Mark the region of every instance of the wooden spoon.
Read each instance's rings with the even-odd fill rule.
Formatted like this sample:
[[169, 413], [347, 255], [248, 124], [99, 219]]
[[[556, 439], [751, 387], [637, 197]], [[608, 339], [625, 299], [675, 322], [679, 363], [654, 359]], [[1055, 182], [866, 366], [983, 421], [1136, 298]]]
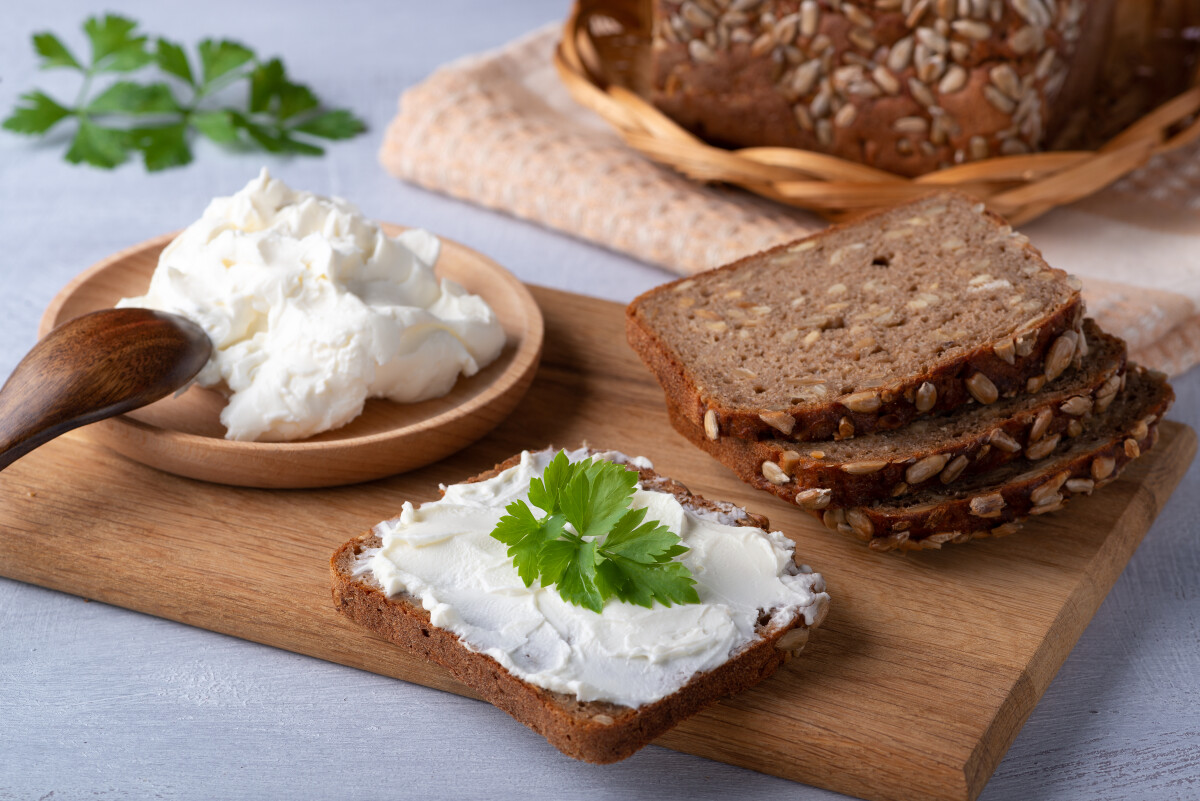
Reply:
[[0, 391], [0, 470], [32, 450], [71, 429], [145, 406], [186, 385], [207, 363], [213, 346], [200, 326], [175, 314], [136, 308], [98, 310], [66, 322], [49, 333], [21, 360]]

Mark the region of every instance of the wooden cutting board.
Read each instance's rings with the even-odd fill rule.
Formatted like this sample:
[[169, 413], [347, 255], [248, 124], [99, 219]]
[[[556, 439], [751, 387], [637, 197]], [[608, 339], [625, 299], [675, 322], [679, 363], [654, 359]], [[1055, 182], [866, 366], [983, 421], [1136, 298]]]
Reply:
[[1074, 501], [1066, 512], [1038, 519], [1013, 537], [906, 555], [872, 553], [859, 542], [828, 532], [794, 507], [748, 487], [671, 430], [659, 388], [624, 343], [622, 306], [546, 289], [534, 290], [546, 317], [545, 357], [529, 394], [510, 418], [485, 439], [443, 462], [408, 474], [363, 485], [323, 490], [253, 490], [196, 482], [143, 467], [90, 443], [85, 428], [36, 451], [0, 474], [0, 573], [9, 577], [448, 691], [471, 694], [440, 670], [358, 630], [335, 613], [330, 600], [328, 558], [335, 546], [399, 511], [402, 502], [437, 498], [437, 486], [470, 476], [524, 448], [588, 443], [651, 457], [659, 470], [701, 493], [746, 505], [795, 539], [800, 557], [826, 576], [832, 611], [804, 654], [759, 687], [715, 706], [658, 740], [665, 746], [870, 799], [973, 799], [982, 788], [1189, 464], [1196, 449], [1196, 435], [1184, 425], [1165, 423], [1159, 446], [1101, 494]]

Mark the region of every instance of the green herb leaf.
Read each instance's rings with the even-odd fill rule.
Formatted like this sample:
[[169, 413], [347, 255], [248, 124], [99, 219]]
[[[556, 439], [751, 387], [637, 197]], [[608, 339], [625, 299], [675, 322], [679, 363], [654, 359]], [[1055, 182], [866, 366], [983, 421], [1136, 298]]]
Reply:
[[548, 514], [555, 514], [559, 512], [558, 498], [561, 491], [573, 474], [574, 470], [564, 450], [560, 451], [550, 462], [540, 478], [536, 477], [531, 479], [529, 495], [529, 501]]
[[299, 114], [316, 108], [319, 104], [318, 100], [309, 88], [301, 84], [287, 82], [280, 87], [278, 93], [278, 107], [275, 113], [280, 120], [286, 120]]
[[92, 68], [97, 71], [129, 72], [140, 68], [152, 62], [154, 57], [146, 48], [147, 36], [133, 36], [138, 23], [115, 14], [107, 14], [104, 18], [91, 17], [84, 23], [84, 29], [90, 40], [92, 49]]
[[141, 114], [179, 112], [181, 108], [167, 83], [156, 83], [144, 85], [126, 81], [120, 81], [115, 83], [89, 103], [87, 107], [88, 111], [95, 113], [118, 113]]
[[155, 60], [160, 69], [167, 73], [183, 80], [194, 87], [195, 82], [188, 58], [183, 48], [178, 45], [160, 37], [157, 41], [155, 51]]
[[600, 565], [600, 575], [612, 588], [611, 592], [621, 600], [649, 607], [655, 599], [668, 606], [674, 603], [698, 603], [693, 581], [685, 566], [672, 559], [688, 550], [670, 530], [655, 521], [643, 522], [646, 512], [645, 508], [630, 510], [624, 514], [603, 542], [602, 553], [607, 559]]
[[552, 516], [544, 520], [538, 520], [524, 501], [516, 501], [506, 507], [507, 515], [501, 518], [492, 536], [509, 547], [507, 553], [513, 560], [520, 576], [526, 586], [530, 586], [539, 576], [539, 553], [546, 543], [556, 539], [562, 534], [564, 519]]
[[206, 86], [224, 75], [242, 66], [254, 58], [254, 52], [245, 46], [231, 40], [225, 40], [215, 41], [211, 39], [205, 39], [198, 46], [202, 70], [203, 82]]
[[631, 560], [648, 564], [663, 561], [660, 556], [679, 542], [679, 538], [666, 527], [655, 521], [643, 522], [647, 512], [646, 508], [627, 510], [613, 527], [604, 541], [604, 551], [606, 555], [618, 555]]
[[[283, 62], [278, 58], [259, 64], [252, 49], [230, 39], [203, 39], [192, 59], [180, 44], [159, 36], [152, 39], [139, 31], [136, 21], [114, 13], [89, 17], [83, 26], [90, 43], [91, 62], [79, 60], [55, 33], [41, 32], [31, 37], [42, 68], [69, 68], [83, 73], [84, 83], [76, 107], [64, 106], [38, 90], [23, 94], [1, 127], [19, 134], [42, 135], [68, 116], [79, 117], [80, 125], [65, 158], [72, 163], [84, 163], [107, 169], [126, 161], [132, 152], [141, 152], [148, 171], [190, 163], [192, 130], [218, 144], [285, 155], [320, 156], [325, 150], [315, 140], [339, 140], [364, 132], [366, 126], [347, 110], [323, 110], [319, 99], [309, 86], [290, 80]], [[117, 81], [90, 95], [91, 82], [96, 74], [130, 72], [154, 64], [158, 74], [175, 80], [145, 82]], [[176, 79], [191, 88], [186, 99], [178, 97]], [[167, 119], [146, 120], [153, 114]]]
[[677, 535], [657, 521], [646, 521], [647, 509], [629, 509], [638, 478], [637, 472], [605, 460], [589, 459], [572, 464], [564, 452], [557, 453], [540, 476], [530, 480], [529, 502], [547, 514], [539, 520], [524, 500], [511, 503], [491, 536], [509, 546], [508, 553], [527, 587], [539, 579], [543, 586], [556, 585], [562, 599], [600, 613], [608, 597], [649, 607], [657, 600], [665, 605], [699, 602], [689, 570], [674, 558], [687, 552]]
[[192, 154], [187, 139], [188, 125], [184, 122], [169, 125], [136, 129], [129, 132], [135, 147], [142, 151], [145, 168], [151, 172], [184, 165], [192, 161]]
[[619, 556], [607, 558], [601, 566], [605, 571], [605, 578], [614, 588], [614, 594], [619, 600], [645, 607], [651, 607], [655, 599], [666, 605], [698, 603], [699, 597], [694, 588], [695, 582], [684, 564], [676, 561], [649, 564]]
[[92, 45], [92, 61], [93, 67], [105, 58], [128, 44], [133, 39], [130, 35], [136, 28], [136, 22], [114, 14], [107, 14], [103, 18], [91, 17], [86, 20], [83, 27]]
[[680, 544], [675, 544], [668, 548], [660, 554], [660, 561], [665, 561], [673, 559], [677, 556], [687, 553], [690, 549]]
[[637, 480], [637, 473], [616, 464], [602, 460], [585, 460], [561, 492], [560, 503], [564, 514], [580, 535], [586, 537], [600, 536], [608, 532], [628, 508]]
[[33, 91], [21, 95], [20, 103], [4, 121], [2, 127], [7, 130], [22, 134], [32, 135], [45, 133], [59, 121], [72, 114], [70, 110], [62, 106], [41, 91]]
[[129, 134], [123, 130], [99, 127], [84, 116], [80, 122], [78, 130], [65, 157], [69, 163], [85, 163], [105, 169], [110, 169], [127, 161], [129, 148]]
[[69, 68], [82, 71], [83, 67], [65, 45], [54, 34], [47, 32], [34, 34], [32, 38], [35, 50], [42, 58], [41, 69], [64, 68]]
[[144, 37], [138, 42], [115, 52], [107, 64], [104, 71], [117, 72], [130, 72], [138, 70], [154, 61], [154, 55], [146, 49]]
[[256, 67], [251, 73], [250, 109], [252, 113], [272, 112], [279, 121], [286, 120], [298, 114], [317, 108], [320, 102], [307, 86], [289, 81], [281, 61], [276, 58]]
[[540, 559], [544, 579], [557, 586], [561, 597], [568, 602], [591, 610], [598, 613], [603, 610], [604, 599], [596, 585], [597, 544], [592, 540], [578, 542], [555, 540], [544, 545]]
[[277, 57], [263, 64], [259, 64], [250, 74], [250, 89], [249, 110], [253, 113], [265, 113], [268, 109], [271, 101], [276, 95], [279, 88], [285, 80], [285, 75], [282, 63]]
[[225, 110], [198, 112], [192, 115], [191, 120], [194, 127], [205, 137], [219, 144], [231, 144], [239, 141], [238, 128], [234, 121], [232, 112]]
[[294, 127], [293, 130], [322, 138], [333, 140], [349, 139], [366, 131], [366, 125], [349, 111], [343, 110], [333, 110], [321, 114]]
[[277, 153], [284, 152], [285, 148], [277, 133], [266, 126], [258, 124], [248, 117], [237, 112], [230, 112], [230, 118], [236, 127], [247, 134], [251, 140], [268, 152]]

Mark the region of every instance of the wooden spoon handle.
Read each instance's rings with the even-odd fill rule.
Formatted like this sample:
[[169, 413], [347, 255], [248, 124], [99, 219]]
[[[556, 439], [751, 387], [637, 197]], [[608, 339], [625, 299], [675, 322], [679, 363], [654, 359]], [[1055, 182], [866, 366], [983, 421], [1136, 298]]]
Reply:
[[73, 428], [150, 404], [185, 385], [207, 363], [212, 346], [200, 326], [175, 315], [144, 309], [111, 309], [89, 314], [66, 323], [52, 331], [23, 358], [0, 391], [0, 470], [43, 443]]

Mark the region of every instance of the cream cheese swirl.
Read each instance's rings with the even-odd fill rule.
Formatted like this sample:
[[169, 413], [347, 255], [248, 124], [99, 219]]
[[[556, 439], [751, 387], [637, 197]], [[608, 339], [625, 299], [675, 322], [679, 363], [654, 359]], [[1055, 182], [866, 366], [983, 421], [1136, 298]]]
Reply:
[[488, 303], [452, 281], [436, 279], [433, 268], [440, 253], [440, 240], [423, 230], [410, 230], [392, 238], [345, 201], [293, 190], [264, 170], [235, 195], [213, 199], [202, 216], [163, 250], [146, 296], [124, 299], [117, 305], [145, 307], [177, 313], [202, 325], [214, 344], [214, 355], [196, 379], [203, 386], [224, 385], [231, 397], [220, 418], [231, 440], [291, 441], [344, 425], [361, 413], [365, 400], [373, 396], [408, 403], [439, 397], [449, 392], [460, 375], [471, 376], [498, 357], [506, 335]]

